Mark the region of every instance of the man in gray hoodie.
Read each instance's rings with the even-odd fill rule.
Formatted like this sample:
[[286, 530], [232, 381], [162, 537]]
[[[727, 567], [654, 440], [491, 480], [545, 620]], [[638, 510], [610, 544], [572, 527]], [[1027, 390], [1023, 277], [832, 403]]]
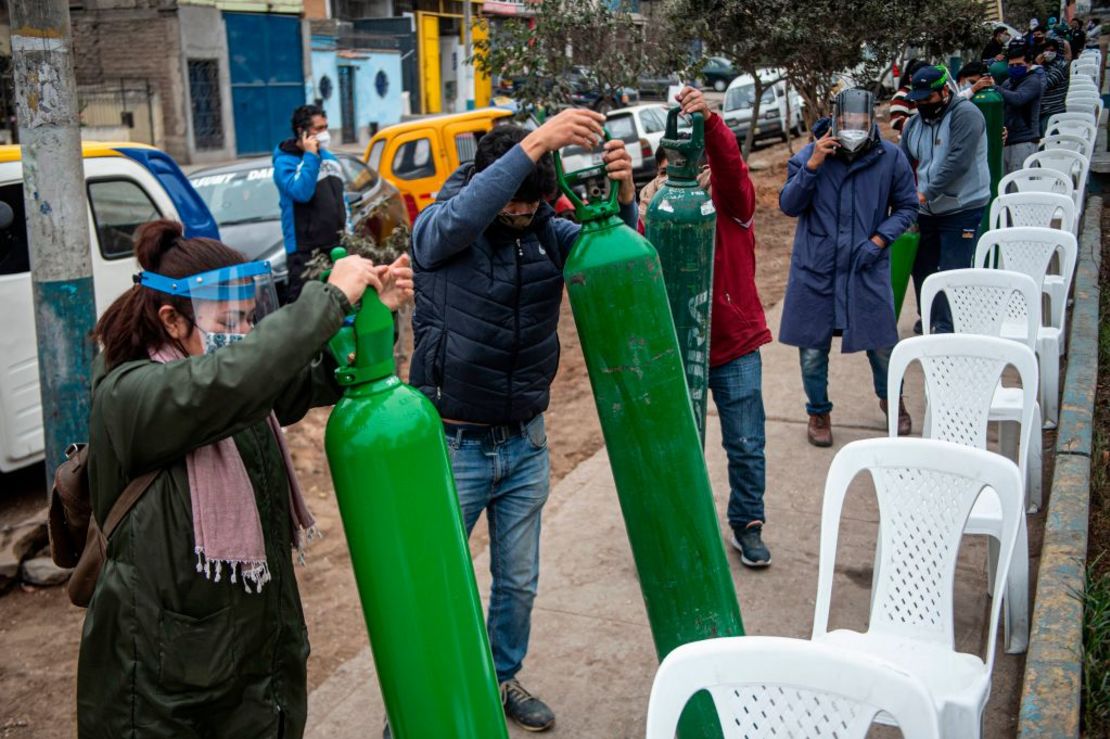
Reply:
[[[903, 132], [901, 148], [916, 169], [919, 209], [920, 242], [913, 270], [914, 287], [920, 301], [922, 283], [929, 275], [939, 271], [970, 267], [984, 210], [990, 199], [990, 175], [987, 157], [987, 137], [984, 117], [973, 103], [953, 92], [948, 71], [943, 65], [924, 67], [914, 75], [910, 97], [917, 105], [918, 115], [908, 122]], [[932, 317], [921, 317], [931, 321], [932, 332], [951, 332], [953, 328], [947, 303], [942, 297], [934, 303]]]

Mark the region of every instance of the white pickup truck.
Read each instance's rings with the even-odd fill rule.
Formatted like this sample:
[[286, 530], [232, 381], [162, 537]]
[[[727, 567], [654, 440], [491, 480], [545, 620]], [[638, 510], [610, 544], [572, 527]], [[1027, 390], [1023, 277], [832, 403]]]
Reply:
[[[208, 209], [172, 158], [155, 148], [129, 142], [120, 144], [85, 142], [83, 150], [96, 307], [98, 315], [130, 285], [138, 267], [133, 255], [132, 234], [141, 223], [160, 218], [180, 220], [185, 226], [187, 235], [218, 237], [218, 228]], [[13, 217], [9, 226], [0, 230], [0, 336], [0, 473], [8, 473], [43, 459], [44, 441], [31, 280], [22, 177], [21, 147], [0, 145], [0, 200], [11, 209]]]

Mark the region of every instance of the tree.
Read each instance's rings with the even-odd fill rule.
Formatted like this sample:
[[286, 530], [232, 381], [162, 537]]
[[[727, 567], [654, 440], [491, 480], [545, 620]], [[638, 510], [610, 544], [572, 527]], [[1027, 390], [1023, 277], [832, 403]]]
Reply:
[[981, 0], [937, 0], [891, 3], [886, 0], [807, 0], [805, 10], [780, 14], [778, 22], [767, 28], [768, 43], [787, 52], [779, 57], [787, 78], [804, 100], [806, 121], [810, 126], [819, 117], [828, 114], [835, 91], [849, 85], [866, 85], [875, 87], [892, 65], [910, 49], [927, 58], [940, 58], [949, 53], [981, 44], [989, 32], [983, 25]]
[[536, 12], [533, 20], [512, 20], [492, 25], [489, 38], [476, 43], [473, 61], [484, 74], [514, 79], [514, 97], [523, 107], [538, 110], [557, 109], [571, 105], [577, 80], [605, 94], [636, 86], [639, 78], [648, 68], [647, 58], [643, 52], [643, 29], [625, 5], [612, 5], [605, 0], [538, 0], [528, 5]]
[[757, 122], [760, 118], [762, 98], [765, 90], [780, 81], [784, 50], [775, 43], [774, 36], [759, 30], [774, 27], [783, 15], [790, 11], [789, 0], [738, 1], [733, 0], [673, 0], [667, 6], [667, 25], [676, 30], [674, 35], [684, 37], [686, 41], [700, 40], [717, 54], [730, 60], [735, 68], [748, 74], [753, 80], [750, 121], [743, 147], [745, 154], [749, 153], [753, 145]]
[[1060, 3], [1055, 0], [1008, 0], [1004, 4], [1004, 14], [1005, 20], [1019, 30], [1027, 29], [1029, 20], [1036, 17], [1041, 23], [1045, 23], [1050, 16], [1060, 17]]

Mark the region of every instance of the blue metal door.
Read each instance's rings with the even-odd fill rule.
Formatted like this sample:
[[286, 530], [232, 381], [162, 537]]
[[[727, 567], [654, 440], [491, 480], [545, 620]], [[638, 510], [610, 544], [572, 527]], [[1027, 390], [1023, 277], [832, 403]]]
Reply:
[[300, 17], [286, 15], [225, 12], [224, 17], [227, 30], [237, 153], [242, 156], [270, 153], [281, 140], [292, 136], [289, 123], [293, 110], [306, 102]]

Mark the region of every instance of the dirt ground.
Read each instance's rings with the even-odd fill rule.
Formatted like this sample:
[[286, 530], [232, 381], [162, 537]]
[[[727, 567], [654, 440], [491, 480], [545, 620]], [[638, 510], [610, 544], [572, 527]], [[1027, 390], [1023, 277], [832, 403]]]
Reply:
[[[75, 735], [75, 674], [83, 611], [69, 605], [62, 588], [42, 589], [17, 588], [0, 597], [0, 738], [64, 739]], [[291, 430], [288, 437], [299, 478], [325, 537], [313, 543], [307, 554], [307, 565], [297, 570], [312, 647], [308, 670], [310, 691], [368, 643], [323, 448], [323, 433], [329, 411], [320, 408]], [[565, 300], [559, 332], [563, 347], [561, 366], [553, 387], [547, 426], [551, 452], [552, 486], [602, 446], [602, 436], [575, 327]], [[787, 146], [778, 144], [756, 150], [751, 159], [758, 197], [756, 222], [758, 289], [765, 308], [776, 304], [784, 294], [795, 221], [782, 215], [777, 206], [778, 191], [785, 179]], [[21, 522], [44, 499], [42, 466], [14, 475], [0, 477], [0, 525]], [[483, 518], [471, 539], [471, 550], [483, 549], [488, 539]], [[552, 499], [548, 508], [558, 507], [560, 501]]]

